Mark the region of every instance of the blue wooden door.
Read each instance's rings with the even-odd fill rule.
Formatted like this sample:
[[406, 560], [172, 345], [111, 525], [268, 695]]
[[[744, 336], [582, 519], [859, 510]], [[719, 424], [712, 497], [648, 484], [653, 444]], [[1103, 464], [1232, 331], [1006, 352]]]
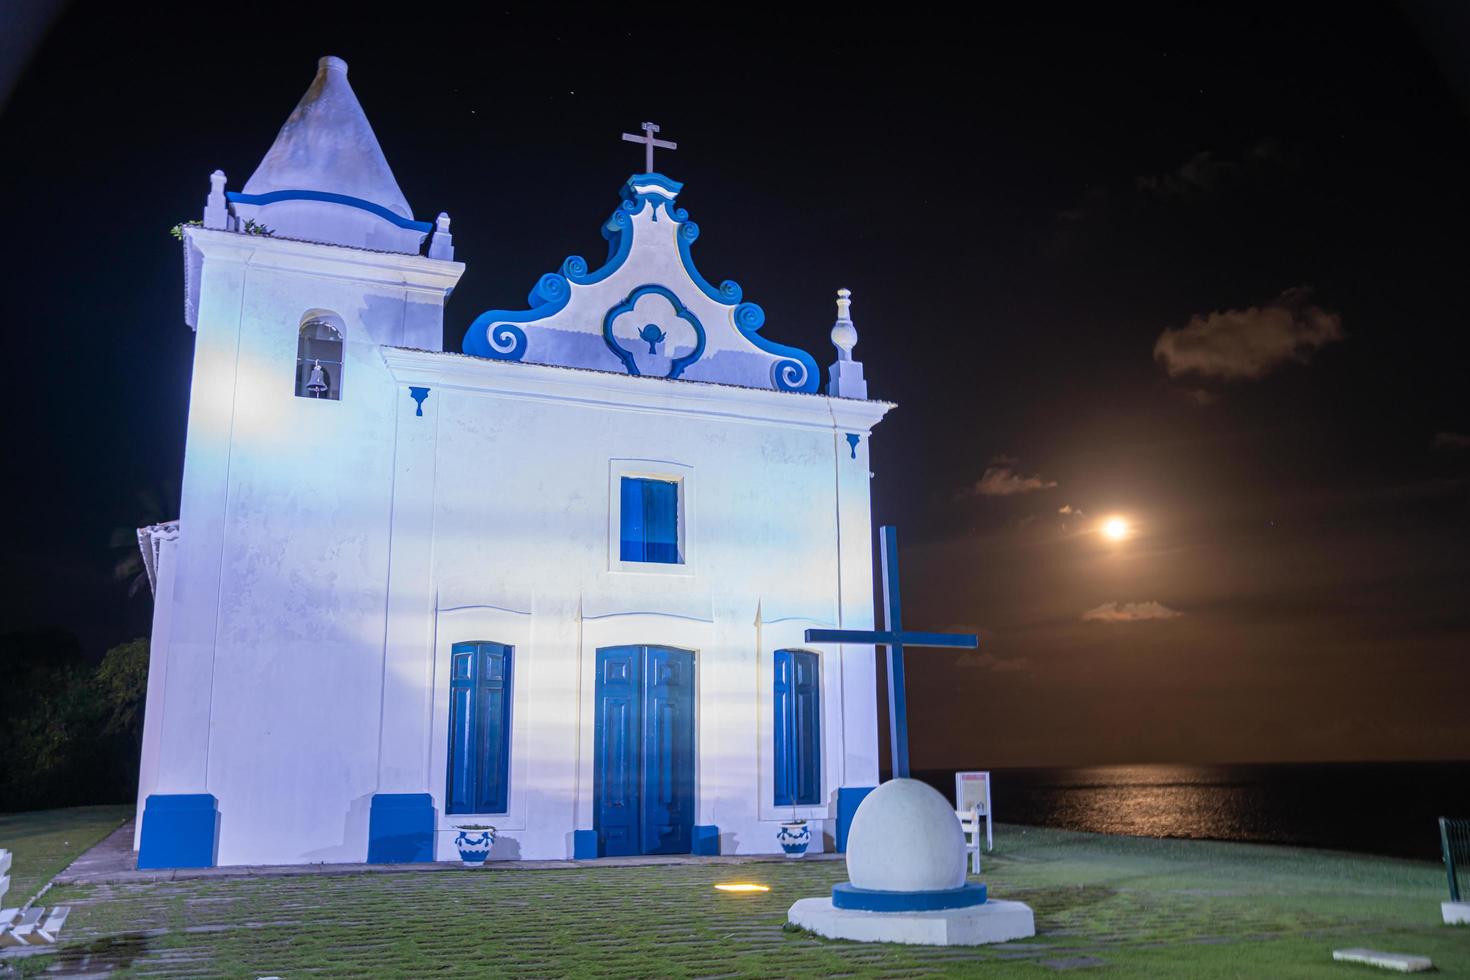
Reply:
[[694, 786], [693, 652], [663, 647], [627, 646], [598, 649], [597, 656], [594, 774], [594, 806], [600, 856], [691, 852]]
[[594, 803], [600, 856], [624, 856], [639, 854], [639, 777], [636, 753], [640, 742], [638, 721], [642, 648], [631, 646], [600, 649], [597, 653], [594, 778]]
[[690, 853], [693, 821], [694, 734], [693, 711], [693, 654], [689, 651], [660, 647], [648, 647], [645, 654], [642, 804], [642, 854]]

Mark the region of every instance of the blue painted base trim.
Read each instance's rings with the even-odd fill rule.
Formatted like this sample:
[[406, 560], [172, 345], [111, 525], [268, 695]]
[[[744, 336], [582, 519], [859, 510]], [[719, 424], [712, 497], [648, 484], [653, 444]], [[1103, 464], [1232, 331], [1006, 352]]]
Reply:
[[984, 884], [968, 883], [955, 889], [907, 892], [874, 890], [858, 888], [847, 882], [832, 886], [832, 904], [837, 908], [878, 912], [930, 911], [970, 907], [984, 904], [987, 899], [987, 890]]
[[435, 812], [431, 795], [426, 793], [412, 794], [374, 794], [371, 803], [367, 863], [409, 863], [434, 861]]
[[599, 856], [598, 851], [598, 838], [596, 830], [573, 830], [573, 857], [578, 860], [595, 859]]
[[837, 806], [836, 851], [842, 853], [846, 851], [846, 842], [852, 819], [863, 799], [877, 787], [840, 787], [838, 791]]
[[215, 867], [219, 817], [216, 797], [206, 794], [151, 795], [146, 799], [137, 867], [142, 869]]
[[719, 829], [717, 825], [695, 825], [693, 828], [692, 847], [691, 853], [695, 855], [702, 855], [711, 856], [720, 854], [719, 837]]

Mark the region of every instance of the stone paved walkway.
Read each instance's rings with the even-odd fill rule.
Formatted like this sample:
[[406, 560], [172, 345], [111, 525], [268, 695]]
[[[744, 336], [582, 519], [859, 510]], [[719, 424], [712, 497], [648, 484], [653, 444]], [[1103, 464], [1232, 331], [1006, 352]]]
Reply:
[[[934, 948], [832, 942], [785, 929], [787, 907], [798, 898], [822, 894], [846, 876], [842, 861], [704, 859], [662, 863], [537, 862], [534, 869], [504, 861], [476, 871], [453, 865], [402, 866], [292, 869], [221, 869], [222, 874], [162, 879], [106, 870], [101, 853], [86, 867], [77, 861], [75, 884], [56, 884], [48, 901], [73, 907], [62, 947], [45, 968], [60, 977], [375, 977], [796, 977], [1045, 976], [1057, 971], [1114, 976], [1311, 977], [1353, 969], [1331, 963], [1332, 948], [1362, 946], [1431, 956], [1444, 975], [1470, 975], [1470, 931], [1438, 924], [1442, 870], [1433, 865], [1245, 845], [1112, 838], [1026, 828], [1001, 828], [1000, 852], [986, 857], [985, 880], [996, 897], [1026, 901], [1036, 911], [1037, 938], [982, 948]], [[713, 887], [732, 880], [763, 883], [770, 892], [731, 895]]]
[[[55, 885], [85, 885], [239, 878], [283, 878], [318, 875], [400, 874], [465, 870], [460, 862], [397, 864], [346, 863], [289, 865], [241, 865], [193, 869], [137, 870], [134, 850], [135, 820], [130, 820], [82, 855], [53, 880]], [[686, 855], [653, 855], [649, 856], [604, 858], [592, 860], [495, 861], [486, 866], [497, 870], [563, 870], [575, 867], [651, 867], [671, 865], [734, 865], [758, 863], [780, 863], [788, 860], [782, 855], [702, 856]], [[811, 854], [802, 859], [809, 862], [841, 861], [842, 854]]]

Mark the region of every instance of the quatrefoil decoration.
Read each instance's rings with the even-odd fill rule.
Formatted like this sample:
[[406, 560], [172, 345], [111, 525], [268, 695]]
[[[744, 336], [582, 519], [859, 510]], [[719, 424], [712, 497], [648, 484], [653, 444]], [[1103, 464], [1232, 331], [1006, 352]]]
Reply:
[[604, 317], [603, 339], [631, 375], [679, 378], [687, 366], [695, 362], [704, 352], [706, 341], [704, 328], [697, 318], [672, 291], [660, 285], [648, 284], [636, 288], [620, 303], [610, 309]]

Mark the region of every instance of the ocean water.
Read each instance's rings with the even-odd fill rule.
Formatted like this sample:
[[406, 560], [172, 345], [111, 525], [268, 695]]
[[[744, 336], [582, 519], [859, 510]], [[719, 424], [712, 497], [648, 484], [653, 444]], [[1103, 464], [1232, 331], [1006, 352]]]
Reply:
[[[1199, 765], [1146, 765], [992, 770], [992, 800], [995, 821], [1113, 834], [1240, 841], [1300, 846], [1432, 860], [1439, 860], [1438, 816], [1470, 817], [1470, 762]], [[926, 770], [913, 773], [953, 800], [955, 770]]]

